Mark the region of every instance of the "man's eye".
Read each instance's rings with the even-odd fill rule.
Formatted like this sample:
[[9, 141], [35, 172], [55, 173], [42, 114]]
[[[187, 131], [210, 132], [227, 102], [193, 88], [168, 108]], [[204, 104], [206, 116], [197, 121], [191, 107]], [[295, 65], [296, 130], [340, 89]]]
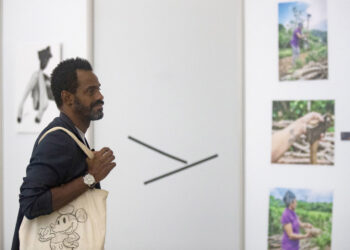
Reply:
[[94, 87], [96, 88], [92, 88], [88, 89], [88, 94], [90, 95], [94, 95], [96, 92], [101, 90], [101, 88], [99, 87]]

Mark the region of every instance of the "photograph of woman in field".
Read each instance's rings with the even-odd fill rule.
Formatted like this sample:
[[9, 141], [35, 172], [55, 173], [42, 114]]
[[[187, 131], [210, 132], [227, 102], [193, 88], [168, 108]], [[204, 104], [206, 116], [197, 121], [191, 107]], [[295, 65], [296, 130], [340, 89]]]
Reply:
[[326, 0], [302, 0], [304, 1], [278, 3], [278, 12], [279, 60], [279, 81], [307, 80], [328, 79], [328, 37], [326, 9]]
[[331, 191], [324, 191], [300, 189], [275, 188], [271, 191], [270, 196], [269, 219], [269, 226], [268, 249], [273, 250], [281, 249], [284, 250], [327, 250], [331, 249], [332, 210], [333, 202], [333, 196]]

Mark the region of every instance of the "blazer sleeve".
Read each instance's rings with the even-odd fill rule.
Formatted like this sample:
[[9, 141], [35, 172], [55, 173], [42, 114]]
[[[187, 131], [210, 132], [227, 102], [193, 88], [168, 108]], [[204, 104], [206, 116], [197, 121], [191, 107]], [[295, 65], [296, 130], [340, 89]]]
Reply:
[[65, 176], [68, 169], [72, 167], [73, 157], [76, 150], [75, 142], [64, 131], [54, 131], [49, 134], [42, 140], [40, 144], [35, 145], [31, 159], [26, 171], [26, 177], [23, 178], [23, 182], [21, 186], [19, 199], [21, 212], [29, 219], [33, 219], [41, 215], [51, 214], [52, 210], [52, 195], [50, 189], [64, 184]]

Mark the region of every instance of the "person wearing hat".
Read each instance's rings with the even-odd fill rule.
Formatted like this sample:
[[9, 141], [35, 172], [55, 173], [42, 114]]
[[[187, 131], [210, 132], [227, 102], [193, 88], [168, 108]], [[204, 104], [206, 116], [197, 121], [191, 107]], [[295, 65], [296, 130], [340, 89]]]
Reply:
[[297, 206], [297, 202], [295, 194], [289, 190], [285, 194], [283, 200], [286, 206], [286, 208], [283, 213], [281, 218], [281, 222], [283, 227], [282, 246], [282, 250], [299, 250], [299, 240], [311, 237], [311, 233], [310, 231], [305, 234], [301, 234], [299, 230], [300, 227], [305, 228], [312, 228], [313, 226], [309, 223], [304, 223], [300, 221], [295, 211]]

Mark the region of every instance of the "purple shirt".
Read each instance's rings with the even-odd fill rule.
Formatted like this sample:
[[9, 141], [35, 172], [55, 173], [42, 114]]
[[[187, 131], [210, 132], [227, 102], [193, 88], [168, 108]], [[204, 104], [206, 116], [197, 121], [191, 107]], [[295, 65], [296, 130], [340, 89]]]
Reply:
[[296, 47], [300, 46], [299, 45], [299, 40], [300, 40], [298, 36], [297, 35], [298, 32], [301, 36], [302, 32], [301, 28], [297, 27], [299, 28], [297, 28], [294, 30], [291, 42], [290, 41], [291, 46]]
[[[293, 233], [298, 234], [299, 234], [299, 222], [298, 217], [294, 211], [287, 208], [286, 208], [283, 213], [281, 218], [281, 222], [283, 226], [290, 223], [292, 226]], [[282, 239], [282, 249], [285, 250], [299, 250], [299, 240], [290, 240], [286, 232], [284, 231]]]

